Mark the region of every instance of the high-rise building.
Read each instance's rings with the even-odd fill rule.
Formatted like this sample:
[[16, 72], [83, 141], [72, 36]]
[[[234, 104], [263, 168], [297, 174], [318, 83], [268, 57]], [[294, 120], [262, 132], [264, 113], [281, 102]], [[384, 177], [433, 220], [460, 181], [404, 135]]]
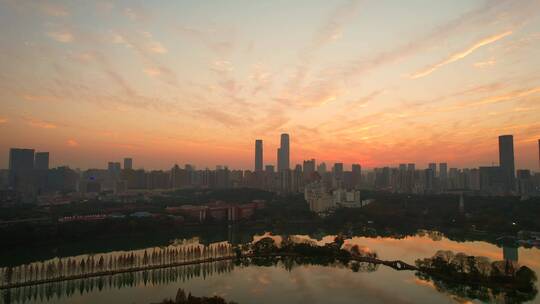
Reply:
[[323, 161], [322, 163], [320, 163], [317, 167], [317, 171], [321, 177], [325, 174], [327, 170], [326, 165]]
[[352, 164], [351, 170], [352, 172], [352, 183], [353, 187], [358, 188], [360, 187], [361, 183], [361, 165], [359, 164]]
[[124, 169], [127, 170], [132, 170], [133, 168], [133, 162], [132, 158], [124, 158], [123, 162], [124, 164]]
[[265, 172], [269, 174], [274, 173], [275, 170], [273, 165], [266, 165], [265, 168]]
[[334, 181], [342, 181], [343, 179], [343, 171], [344, 173], [343, 167], [343, 163], [335, 163], [333, 167], [332, 174], [333, 172]]
[[316, 163], [315, 159], [310, 159], [312, 160], [304, 160], [303, 163], [303, 172], [304, 180], [310, 181], [313, 177], [313, 175], [316, 169]]
[[448, 168], [447, 163], [439, 163], [439, 185], [441, 189], [442, 190], [446, 190], [448, 185]]
[[9, 155], [9, 185], [17, 190], [24, 191], [29, 191], [32, 184], [32, 171], [34, 167], [34, 149], [27, 149], [11, 148]]
[[278, 171], [281, 171], [290, 169], [290, 154], [289, 139], [289, 135], [285, 133], [283, 133], [282, 135], [281, 133], [280, 144], [280, 148], [279, 148], [277, 153], [278, 163]]
[[263, 141], [259, 139], [255, 141], [255, 172], [262, 172], [263, 170]]
[[119, 162], [109, 162], [108, 165], [108, 170], [109, 178], [113, 179], [114, 180], [118, 179], [120, 176], [121, 170], [121, 166]]
[[539, 169], [540, 167], [540, 138], [538, 141], [538, 147], [539, 161]]
[[49, 152], [36, 152], [35, 155], [34, 168], [38, 170], [48, 170], [49, 168]]
[[413, 163], [408, 163], [407, 166], [407, 170], [410, 171], [415, 171], [415, 164]]
[[515, 171], [514, 156], [513, 135], [503, 135], [499, 137], [499, 164], [500, 168], [505, 180], [506, 190], [514, 190]]
[[448, 168], [447, 163], [440, 163], [439, 166], [439, 175], [440, 179], [444, 180], [447, 179], [448, 175]]
[[9, 170], [11, 171], [32, 170], [34, 167], [34, 149], [27, 149], [11, 148], [9, 158]]
[[437, 164], [435, 163], [429, 163], [428, 165], [428, 169], [431, 169], [433, 173], [433, 176], [437, 176]]

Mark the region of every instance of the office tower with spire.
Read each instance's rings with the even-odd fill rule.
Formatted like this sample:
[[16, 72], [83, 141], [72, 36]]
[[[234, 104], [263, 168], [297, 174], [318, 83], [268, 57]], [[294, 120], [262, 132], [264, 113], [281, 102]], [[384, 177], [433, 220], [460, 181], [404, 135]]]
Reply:
[[280, 148], [278, 148], [277, 156], [278, 160], [277, 158], [278, 171], [282, 171], [290, 169], [290, 158], [289, 139], [289, 135], [285, 133], [281, 135], [280, 144]]
[[259, 139], [258, 138], [255, 142], [255, 172], [262, 172], [263, 170], [263, 141]]
[[499, 137], [499, 165], [505, 182], [506, 190], [514, 190], [515, 173], [514, 152], [513, 135], [503, 135]]

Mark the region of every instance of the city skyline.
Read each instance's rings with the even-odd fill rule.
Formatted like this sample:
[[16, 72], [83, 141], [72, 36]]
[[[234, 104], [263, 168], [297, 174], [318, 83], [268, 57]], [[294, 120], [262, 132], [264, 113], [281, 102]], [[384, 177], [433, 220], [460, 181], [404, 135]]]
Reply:
[[[293, 170], [299, 166], [304, 171], [307, 165], [309, 171], [320, 171], [319, 166], [324, 166], [324, 171], [328, 168], [332, 171], [335, 166], [339, 166], [341, 171], [348, 170], [352, 172], [356, 170], [372, 170], [384, 168], [391, 168], [403, 171], [412, 171], [420, 169], [430, 169], [433, 173], [441, 174], [445, 179], [448, 173], [449, 166], [447, 161], [417, 163], [400, 161], [373, 167], [369, 167], [357, 162], [347, 163], [340, 161], [330, 162], [313, 158], [308, 158], [296, 163], [289, 163], [290, 157], [290, 137], [288, 133], [281, 133], [280, 138], [280, 144], [276, 149], [276, 160], [268, 161], [264, 155], [264, 140], [256, 138], [252, 151], [252, 159], [251, 166], [246, 168], [230, 167], [227, 163], [219, 162], [212, 166], [198, 166], [186, 160], [185, 162], [176, 162], [165, 168], [150, 168], [142, 166], [133, 166], [134, 160], [132, 156], [124, 156], [119, 160], [115, 159], [106, 161], [108, 170], [119, 171], [123, 169], [136, 170], [140, 169], [151, 170], [170, 170], [184, 166], [199, 169], [208, 169], [227, 168], [231, 170], [243, 170], [262, 173], [268, 171], [270, 167], [277, 172], [285, 170]], [[450, 169], [461, 169], [497, 167], [503, 170], [507, 185], [511, 185], [516, 177], [516, 171], [527, 170], [534, 172], [540, 172], [540, 168], [530, 168], [516, 166], [514, 150], [514, 136], [509, 134], [498, 135], [498, 144], [497, 148], [498, 162], [474, 167], [462, 167], [450, 165]], [[9, 149], [8, 169], [12, 168], [13, 161], [24, 163], [23, 167], [28, 165], [31, 158], [34, 169], [48, 169], [56, 166], [50, 165], [49, 152], [39, 151], [33, 148], [21, 148], [13, 147]], [[105, 164], [99, 166], [86, 168], [70, 167], [74, 169], [88, 170], [93, 169], [102, 169]], [[539, 138], [537, 154], [540, 167], [540, 140]], [[56, 167], [70, 166], [68, 163]]]
[[501, 134], [514, 134], [515, 168], [538, 169], [537, 141], [540, 136], [540, 82], [537, 74], [540, 61], [536, 53], [540, 45], [539, 1], [465, 0], [438, 3], [417, 0], [401, 5], [386, 1], [360, 1], [236, 2], [213, 4], [190, 1], [139, 3], [120, 2], [76, 3], [65, 1], [0, 1], [1, 89], [2, 110], [0, 114], [0, 167], [7, 168], [8, 150], [12, 147], [28, 147], [51, 152], [51, 166], [68, 164], [82, 168], [98, 167], [112, 159], [121, 160], [128, 154], [142, 167], [166, 169], [176, 162], [189, 162], [203, 168], [225, 163], [234, 168], [252, 168], [252, 138], [264, 139], [267, 163], [275, 163], [280, 133], [291, 133], [290, 166], [312, 158], [328, 162], [359, 163], [367, 168], [402, 163], [448, 162], [452, 167], [477, 167], [499, 162], [492, 140]]

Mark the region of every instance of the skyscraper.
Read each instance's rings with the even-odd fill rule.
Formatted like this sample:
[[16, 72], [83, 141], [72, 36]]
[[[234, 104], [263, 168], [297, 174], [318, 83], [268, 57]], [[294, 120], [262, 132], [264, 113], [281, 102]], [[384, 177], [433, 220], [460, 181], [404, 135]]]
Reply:
[[30, 186], [32, 183], [31, 176], [32, 178], [32, 171], [34, 167], [34, 149], [27, 149], [11, 148], [9, 156], [9, 185], [17, 190], [24, 191], [28, 191], [27, 186]]
[[448, 168], [447, 163], [440, 163], [439, 166], [439, 177], [443, 180], [447, 179], [448, 175]]
[[439, 185], [441, 190], [446, 190], [448, 186], [448, 168], [447, 163], [439, 163]]
[[11, 171], [32, 170], [34, 167], [34, 149], [27, 149], [11, 148], [9, 158], [9, 170]]
[[505, 180], [506, 190], [513, 190], [514, 188], [515, 171], [514, 156], [513, 135], [503, 135], [499, 137], [499, 164], [500, 168]]
[[289, 139], [289, 135], [285, 133], [283, 133], [282, 135], [281, 133], [280, 143], [280, 147], [278, 150], [278, 171], [281, 171], [290, 169], [290, 158]]
[[343, 178], [343, 163], [335, 163], [333, 167], [333, 171], [334, 179], [338, 180], [342, 180]]
[[352, 164], [351, 171], [352, 169], [352, 181], [353, 187], [357, 188], [360, 187], [361, 183], [361, 165], [359, 164]]
[[133, 162], [132, 158], [124, 158], [124, 169], [128, 170], [132, 170], [133, 168]]
[[304, 180], [311, 180], [311, 179], [313, 176], [313, 174], [316, 170], [316, 163], [315, 159], [310, 159], [312, 160], [304, 160], [303, 163], [303, 170]]
[[434, 176], [437, 176], [437, 164], [435, 163], [429, 163], [428, 168], [432, 170]]
[[35, 157], [34, 168], [38, 170], [48, 170], [49, 168], [49, 152], [37, 152], [36, 154], [35, 152]]
[[263, 141], [259, 139], [255, 141], [255, 171], [258, 172], [262, 172], [263, 170]]
[[108, 165], [108, 174], [110, 179], [115, 180], [119, 178], [120, 177], [121, 167], [119, 162], [109, 162]]

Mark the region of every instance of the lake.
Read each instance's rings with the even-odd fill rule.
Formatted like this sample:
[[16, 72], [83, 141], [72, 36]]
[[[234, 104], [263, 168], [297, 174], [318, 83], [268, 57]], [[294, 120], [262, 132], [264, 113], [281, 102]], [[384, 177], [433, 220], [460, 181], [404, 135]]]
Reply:
[[[362, 264], [356, 272], [342, 265], [322, 266], [279, 262], [265, 266], [255, 262], [249, 265], [236, 264], [231, 260], [191, 266], [175, 267], [31, 286], [4, 290], [0, 303], [155, 303], [167, 298], [174, 298], [179, 287], [197, 296], [219, 295], [227, 300], [242, 303], [330, 303], [481, 303], [464, 286], [448, 286], [417, 276], [414, 271], [398, 271], [382, 265]], [[449, 250], [477, 256], [485, 256], [492, 260], [509, 259], [529, 267], [540, 275], [540, 250], [535, 248], [505, 248], [483, 241], [471, 241], [461, 242], [450, 240], [441, 233], [429, 231], [420, 231], [416, 235], [399, 238], [383, 237], [349, 236], [344, 244], [357, 244], [366, 250], [375, 251], [382, 260], [401, 260], [413, 265], [416, 259], [431, 257], [438, 250]], [[190, 238], [173, 238], [159, 246], [145, 247], [129, 250], [100, 251], [94, 248], [91, 253], [92, 257], [130, 255], [140, 256], [145, 252], [172, 248], [201, 246], [202, 241], [195, 236]], [[315, 238], [301, 234], [293, 235], [294, 240], [323, 244], [333, 241], [334, 235], [319, 235]], [[510, 302], [513, 298], [506, 298], [501, 294], [492, 294], [487, 290], [489, 302]], [[79, 254], [71, 256], [61, 255], [63, 259], [81, 260], [89, 258], [89, 254]], [[251, 236], [255, 241], [271, 233], [259, 233]], [[226, 245], [226, 241], [213, 242], [212, 246]], [[530, 303], [540, 303], [540, 299], [535, 296]], [[25, 264], [29, 265], [40, 261], [32, 261]], [[280, 236], [271, 236], [279, 240]]]

